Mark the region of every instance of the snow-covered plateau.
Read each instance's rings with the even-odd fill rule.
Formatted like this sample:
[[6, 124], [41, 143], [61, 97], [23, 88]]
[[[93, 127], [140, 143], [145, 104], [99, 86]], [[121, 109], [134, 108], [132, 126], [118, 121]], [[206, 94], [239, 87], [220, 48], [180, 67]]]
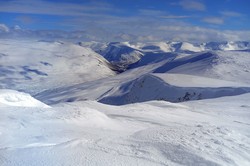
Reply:
[[250, 166], [250, 43], [248, 42], [215, 42], [196, 44], [185, 42], [159, 42], [151, 43], [114, 42], [110, 43], [86, 42], [47, 41], [27, 40], [0, 39], [0, 166], [64, 166], [101, 165], [105, 166], [134, 165], [142, 165], [177, 166], [182, 165], [195, 166]]

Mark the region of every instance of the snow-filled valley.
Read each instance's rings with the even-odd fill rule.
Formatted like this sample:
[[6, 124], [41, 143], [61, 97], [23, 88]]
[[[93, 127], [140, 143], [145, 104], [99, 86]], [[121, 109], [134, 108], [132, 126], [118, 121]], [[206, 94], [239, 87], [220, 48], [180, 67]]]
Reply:
[[0, 165], [7, 166], [20, 166], [32, 165], [36, 166], [87, 165], [203, 165], [250, 166], [250, 51], [250, 44], [246, 42], [214, 42], [195, 44], [184, 42], [156, 42], [146, 43], [114, 42], [110, 43], [51, 41], [0, 39]]

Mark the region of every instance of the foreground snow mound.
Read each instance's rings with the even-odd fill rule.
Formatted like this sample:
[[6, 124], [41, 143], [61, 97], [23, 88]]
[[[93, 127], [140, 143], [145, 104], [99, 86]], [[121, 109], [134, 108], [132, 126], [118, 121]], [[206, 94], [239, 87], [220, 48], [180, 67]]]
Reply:
[[170, 166], [190, 165], [217, 166], [233, 166], [237, 165], [242, 166], [250, 166], [250, 160], [249, 120], [250, 114], [250, 93], [243, 95], [196, 101], [191, 101], [183, 103], [173, 103], [162, 101], [153, 101], [120, 106], [111, 106], [92, 101], [75, 102], [56, 105], [51, 109], [44, 108], [4, 107], [0, 109], [0, 166], [25, 166], [29, 165], [42, 166], [48, 166], [71, 165], [77, 166], [84, 165], [104, 165], [115, 166], [119, 165]]
[[0, 107], [14, 106], [27, 107], [35, 107], [44, 108], [48, 108], [50, 107], [32, 97], [28, 94], [21, 92], [16, 91], [14, 90], [0, 89]]
[[141, 77], [135, 80], [122, 84], [117, 90], [107, 94], [102, 99], [98, 100], [103, 103], [115, 105], [120, 105], [139, 102], [154, 100], [164, 100], [174, 102], [179, 102], [191, 100], [198, 100], [210, 98], [215, 98], [225, 96], [230, 96], [237, 95], [250, 92], [250, 86], [247, 84], [243, 84], [215, 79], [208, 78], [204, 77], [187, 75], [179, 74], [149, 74]]

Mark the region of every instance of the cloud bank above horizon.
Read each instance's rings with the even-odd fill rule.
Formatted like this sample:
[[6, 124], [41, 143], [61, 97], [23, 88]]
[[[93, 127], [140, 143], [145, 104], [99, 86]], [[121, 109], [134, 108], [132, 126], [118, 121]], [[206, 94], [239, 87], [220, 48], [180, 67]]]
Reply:
[[59, 1], [55, 0], [29, 0], [25, 1], [17, 0], [7, 0], [0, 3], [0, 38], [7, 38], [22, 37], [60, 39], [78, 40], [113, 41], [163, 41], [167, 40], [200, 42], [213, 41], [236, 41], [243, 40], [250, 41], [250, 25], [248, 5], [250, 6], [249, 0], [222, 0], [218, 2], [205, 0], [181, 0], [177, 1], [171, 0], [167, 1], [161, 0], [154, 2], [147, 0], [129, 1], [107, 0], [100, 1], [96, 0], [75, 1], [63, 0]]

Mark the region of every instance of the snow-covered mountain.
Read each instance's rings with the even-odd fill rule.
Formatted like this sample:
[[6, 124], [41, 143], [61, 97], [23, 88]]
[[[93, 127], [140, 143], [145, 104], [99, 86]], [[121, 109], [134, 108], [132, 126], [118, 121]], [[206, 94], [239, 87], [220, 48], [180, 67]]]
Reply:
[[209, 42], [204, 44], [206, 49], [209, 50], [220, 50], [224, 51], [229, 50], [246, 50], [250, 49], [250, 42], [243, 41], [240, 41], [236, 42]]
[[[0, 165], [22, 166], [31, 165], [41, 166], [68, 165], [169, 165], [173, 166], [182, 165], [226, 165], [233, 166], [237, 165], [246, 166], [250, 165], [249, 117], [250, 87], [250, 55], [248, 42], [214, 42], [199, 44], [193, 44], [186, 42], [164, 42], [138, 43], [128, 42], [116, 43], [78, 42], [22, 40], [14, 40], [0, 39]], [[24, 91], [30, 94], [24, 93], [18, 91]]]
[[145, 75], [137, 79], [123, 84], [115, 91], [98, 101], [103, 103], [117, 105], [121, 105], [140, 102], [155, 100], [163, 100], [173, 102], [180, 102], [192, 100], [198, 100], [210, 98], [215, 98], [225, 96], [230, 96], [242, 94], [250, 92], [250, 84], [243, 84], [235, 82], [232, 82], [209, 78], [196, 76], [179, 74], [155, 74], [153, 75]]
[[164, 64], [159, 66], [154, 72], [157, 73], [179, 73], [193, 75], [202, 76], [224, 80], [239, 82], [250, 83], [250, 79], [249, 75], [250, 69], [250, 59], [248, 58], [250, 54], [248, 51], [244, 52], [245, 51], [216, 51], [212, 52], [204, 52], [192, 54], [190, 55], [180, 56], [171, 61], [168, 61]]
[[[110, 62], [123, 68], [124, 69], [128, 68], [132, 68], [150, 63], [155, 60], [161, 60], [168, 57], [164, 56], [167, 54], [170, 55], [170, 53], [177, 54], [189, 54], [202, 52], [206, 51], [236, 51], [243, 50], [248, 51], [250, 48], [250, 43], [245, 41], [231, 42], [215, 42], [201, 43], [195, 44], [187, 42], [178, 42], [169, 41], [165, 42], [151, 42], [147, 43], [129, 42], [114, 42], [110, 43], [88, 42], [80, 42], [79, 45], [85, 46], [89, 47], [98, 53], [102, 55]], [[141, 58], [147, 56], [146, 58], [142, 59], [142, 61], [149, 61], [147, 62], [140, 62]]]
[[[101, 80], [79, 84], [74, 86], [63, 87], [42, 92], [36, 95], [37, 98], [49, 104], [68, 101], [91, 100], [97, 100], [102, 102], [116, 105], [119, 104], [123, 104], [159, 99], [175, 102], [185, 101], [184, 97], [186, 93], [195, 93], [192, 98], [193, 100], [200, 99], [199, 95], [203, 95], [203, 98], [212, 98], [216, 97], [241, 94], [249, 92], [250, 77], [249, 76], [250, 67], [249, 52], [235, 51], [218, 52], [208, 52], [196, 53], [189, 55], [186, 54], [182, 55], [164, 53], [161, 57], [166, 57], [156, 61], [145, 55], [139, 62], [145, 60], [145, 64], [129, 70], [111, 78], [105, 78]], [[172, 77], [168, 77], [169, 74], [176, 74], [176, 77], [180, 77], [177, 82], [183, 82], [182, 86], [171, 84]], [[149, 75], [151, 73], [161, 73], [162, 77], [166, 77], [168, 79], [157, 79]], [[199, 82], [207, 82], [206, 86], [201, 87], [196, 85], [197, 83], [191, 80], [200, 80]], [[144, 79], [148, 80], [146, 86], [141, 87]], [[190, 80], [193, 86], [188, 89], [187, 86]], [[138, 95], [142, 95], [142, 98], [138, 99]], [[65, 92], [64, 94], [60, 93], [61, 91]], [[231, 82], [231, 84], [226, 83]]]
[[155, 42], [151, 43], [139, 44], [140, 45], [139, 48], [145, 51], [146, 51], [153, 52], [151, 51], [158, 52], [173, 52], [186, 53], [190, 53], [204, 51], [204, 47], [201, 45], [194, 44], [186, 42], [173, 42], [170, 41], [166, 42]]
[[115, 42], [113, 43], [109, 43], [104, 47], [99, 48], [95, 46], [95, 48], [92, 44], [91, 48], [95, 50], [96, 52], [100, 54], [110, 62], [113, 64], [117, 65], [121, 68], [125, 68], [129, 65], [138, 61], [143, 55], [143, 53], [139, 50], [130, 45], [128, 42], [124, 42], [120, 43], [119, 42]]
[[135, 47], [138, 49], [146, 51], [168, 52], [177, 52], [182, 53], [180, 52], [186, 53], [184, 52], [189, 53], [205, 51], [212, 51], [219, 50], [223, 51], [232, 50], [246, 50], [250, 49], [250, 42], [244, 41], [238, 41], [232, 42], [234, 41], [228, 42], [215, 42], [199, 43], [181, 42], [177, 42], [169, 41], [167, 42], [161, 42], [141, 43], [136, 43]]
[[81, 83], [115, 75], [114, 68], [111, 64], [100, 55], [96, 53], [89, 48], [85, 48], [71, 43], [63, 42], [31, 41], [23, 40], [0, 40], [0, 87], [20, 90], [34, 94], [47, 89], [52, 89], [58, 87], [67, 86], [79, 83]]

